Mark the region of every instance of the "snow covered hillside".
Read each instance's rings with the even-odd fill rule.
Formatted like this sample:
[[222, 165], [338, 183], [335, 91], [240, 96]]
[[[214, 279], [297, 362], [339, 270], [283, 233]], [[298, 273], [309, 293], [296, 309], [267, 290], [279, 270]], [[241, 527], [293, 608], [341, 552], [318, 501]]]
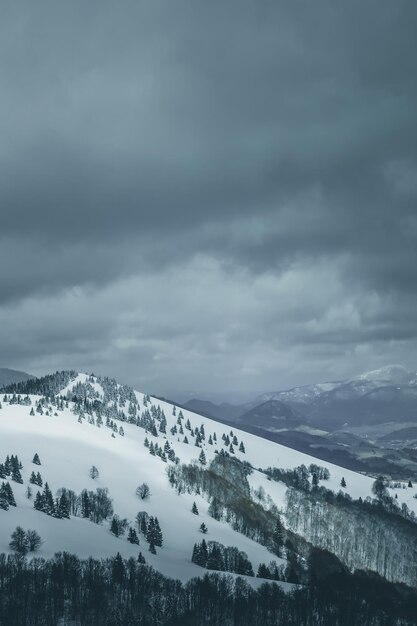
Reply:
[[[286, 527], [286, 485], [282, 482], [271, 481], [266, 474], [255, 469], [271, 467], [287, 469], [316, 463], [329, 471], [330, 477], [320, 483], [337, 493], [341, 489], [355, 498], [373, 497], [372, 490], [374, 479], [316, 459], [304, 454], [227, 426], [105, 379], [79, 374], [54, 392], [55, 399], [46, 400], [34, 394], [18, 398], [9, 392], [3, 399], [0, 414], [0, 463], [4, 464], [7, 456], [16, 455], [22, 466], [20, 472], [23, 483], [13, 480], [10, 474], [2, 479], [10, 482], [17, 505], [4, 510], [0, 507], [0, 552], [9, 552], [10, 535], [18, 525], [38, 532], [43, 542], [36, 555], [49, 557], [58, 551], [67, 551], [82, 556], [104, 557], [120, 553], [123, 557], [136, 556], [141, 550], [147, 562], [166, 575], [185, 581], [206, 571], [191, 561], [194, 545], [204, 539], [235, 547], [246, 554], [256, 574], [259, 564], [275, 561], [278, 567], [287, 562], [244, 534], [233, 529], [227, 521], [214, 519], [209, 513], [209, 500], [203, 493], [179, 493], [170, 482], [168, 468], [193, 463], [200, 468], [207, 467], [216, 456], [224, 454], [250, 464], [254, 470], [247, 475], [253, 499], [267, 510], [278, 511]], [[47, 482], [53, 495], [62, 487], [79, 494], [85, 489], [107, 488], [115, 513], [137, 531], [141, 545], [128, 542], [126, 533], [115, 536], [110, 529], [110, 517], [98, 525], [83, 517], [71, 515], [69, 519], [59, 519], [34, 508], [36, 493], [44, 488], [29, 482], [33, 472], [40, 473], [43, 485]], [[152, 555], [147, 541], [136, 524], [136, 517], [139, 511], [158, 519], [164, 542]], [[411, 511], [417, 509], [416, 488], [395, 489], [399, 505], [405, 502]], [[137, 487], [144, 483], [150, 486], [150, 495], [142, 500], [136, 493]], [[99, 471], [95, 478], [91, 476], [92, 465]], [[35, 454], [39, 455], [40, 465], [32, 463]], [[205, 525], [208, 533], [202, 534], [201, 525]], [[28, 498], [28, 484], [33, 493]]]

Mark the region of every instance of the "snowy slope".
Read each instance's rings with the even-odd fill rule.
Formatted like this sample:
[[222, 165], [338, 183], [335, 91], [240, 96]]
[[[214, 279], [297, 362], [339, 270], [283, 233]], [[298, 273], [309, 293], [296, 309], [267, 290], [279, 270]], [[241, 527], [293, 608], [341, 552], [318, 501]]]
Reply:
[[[203, 539], [198, 527], [203, 521], [209, 529], [205, 539], [218, 541], [227, 546], [235, 546], [246, 553], [256, 572], [259, 563], [273, 561], [284, 563], [264, 547], [232, 529], [227, 523], [217, 521], [208, 515], [208, 502], [200, 495], [179, 494], [170, 486], [166, 472], [167, 464], [157, 456], [152, 456], [144, 444], [145, 438], [163, 446], [168, 439], [182, 463], [196, 462], [201, 451], [187, 431], [189, 444], [183, 443], [181, 436], [171, 434], [170, 429], [178, 421], [171, 404], [151, 397], [151, 404], [164, 410], [167, 422], [166, 436], [159, 432], [157, 439], [134, 424], [123, 422], [124, 436], [117, 434], [113, 437], [111, 430], [104, 425], [100, 427], [85, 420], [79, 422], [71, 404], [55, 415], [30, 415], [30, 406], [3, 404], [0, 414], [0, 461], [8, 455], [17, 454], [22, 463], [23, 486], [11, 481], [18, 507], [0, 511], [0, 552], [7, 552], [11, 533], [17, 525], [38, 530], [44, 542], [37, 555], [47, 557], [64, 550], [83, 556], [104, 557], [120, 552], [124, 556], [137, 556], [140, 549], [149, 563], [166, 575], [185, 580], [206, 572], [190, 561], [193, 545]], [[108, 521], [100, 525], [72, 516], [70, 520], [55, 519], [33, 509], [33, 497], [30, 501], [24, 496], [30, 473], [39, 471], [54, 493], [62, 486], [78, 492], [85, 488], [108, 487], [115, 511], [120, 517], [125, 517], [133, 524], [137, 512], [145, 510], [151, 515], [157, 516], [163, 532], [164, 544], [155, 556], [149, 553], [147, 544], [143, 538], [139, 547], [127, 542], [126, 537], [116, 538], [110, 533]], [[317, 461], [312, 457], [233, 428], [233, 433], [246, 449], [244, 454], [235, 446], [236, 457], [250, 462], [254, 468], [271, 466], [288, 468]], [[326, 487], [339, 491], [342, 475], [348, 484], [346, 490], [353, 498], [370, 496], [373, 479], [322, 461], [317, 463], [330, 470], [330, 480], [325, 482]], [[192, 428], [204, 426], [206, 438], [202, 445], [209, 463], [223, 446], [222, 433], [229, 434], [231, 428], [183, 409], [184, 421], [190, 420]], [[284, 509], [286, 488], [284, 484], [269, 481], [265, 475], [255, 470], [248, 478], [253, 490], [261, 486], [280, 510]], [[417, 509], [414, 489], [398, 490], [398, 501], [407, 503], [411, 509]], [[147, 481], [151, 490], [150, 498], [142, 502], [135, 494], [136, 486]], [[81, 374], [63, 390], [70, 397], [74, 386], [90, 378]], [[96, 394], [103, 398], [104, 392], [97, 380], [89, 380]], [[101, 474], [94, 481], [89, 475], [89, 468], [94, 464]], [[141, 408], [147, 400], [142, 393], [134, 392]], [[42, 466], [32, 465], [34, 452], [39, 454]], [[193, 501], [198, 505], [199, 516], [190, 513]], [[218, 444], [210, 445], [208, 440], [216, 432]], [[30, 396], [33, 404], [40, 398]]]

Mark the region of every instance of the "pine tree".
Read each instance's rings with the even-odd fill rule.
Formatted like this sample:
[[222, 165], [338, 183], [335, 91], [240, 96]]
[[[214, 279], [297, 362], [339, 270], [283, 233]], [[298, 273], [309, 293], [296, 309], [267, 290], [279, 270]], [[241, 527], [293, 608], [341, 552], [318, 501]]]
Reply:
[[139, 564], [146, 564], [146, 561], [142, 553], [143, 552], [139, 552], [139, 554], [137, 560]]
[[204, 522], [200, 525], [199, 529], [201, 533], [202, 532], [203, 534], [207, 534], [208, 530], [207, 527]]
[[91, 511], [90, 500], [88, 493], [86, 489], [84, 489], [81, 494], [81, 514], [83, 518], [89, 518], [90, 516]]
[[6, 495], [9, 505], [10, 506], [16, 507], [16, 503], [13, 492], [12, 488], [9, 482], [5, 482], [7, 483], [3, 483], [2, 488], [4, 484], [4, 492]]
[[156, 554], [156, 549], [154, 543], [151, 541], [149, 544], [149, 552], [153, 553], [151, 554]]
[[191, 509], [193, 514], [198, 515], [199, 515], [199, 512], [196, 504], [194, 500], [192, 507], [192, 509]]
[[41, 465], [41, 463], [38, 453], [35, 453], [34, 457], [33, 458], [32, 463], [36, 464], [37, 465]]
[[59, 518], [68, 519], [70, 518], [70, 503], [68, 498], [65, 492], [63, 492], [60, 497], [58, 501], [57, 511], [57, 515]]
[[258, 568], [257, 575], [258, 578], [270, 579], [271, 578], [271, 574], [267, 566], [263, 563], [261, 563]]
[[139, 539], [136, 531], [135, 528], [131, 527], [130, 526], [128, 533], [127, 539], [131, 544], [135, 544], [139, 545]]
[[52, 493], [47, 482], [46, 481], [44, 488], [43, 495], [44, 507], [44, 511], [47, 515], [54, 516], [56, 515], [56, 508]]
[[343, 488], [347, 487], [346, 486], [346, 482], [344, 477], [342, 477], [341, 482], [342, 483], [340, 483]]
[[42, 494], [38, 491], [35, 497], [34, 504], [34, 508], [39, 511], [44, 511], [44, 503]]
[[276, 555], [281, 556], [282, 548], [284, 544], [284, 531], [282, 523], [279, 515], [277, 518], [275, 527], [272, 538], [273, 544], [273, 550]]
[[20, 469], [18, 467], [14, 467], [12, 471], [11, 479], [15, 482], [20, 483], [18, 484], [23, 484], [23, 479], [21, 475]]
[[114, 516], [113, 516], [110, 527], [110, 530], [114, 536], [118, 537], [119, 535], [119, 526], [117, 522], [117, 518]]
[[4, 488], [5, 483], [4, 482], [0, 488], [0, 509], [3, 510], [9, 510], [9, 503], [7, 495]]
[[409, 488], [412, 488], [413, 486], [412, 482], [413, 481], [409, 480], [408, 485]]
[[245, 447], [243, 443], [243, 441], [241, 441], [239, 446], [239, 450], [241, 453], [245, 453]]
[[206, 457], [203, 449], [202, 449], [199, 456], [199, 461], [201, 465], [206, 465]]
[[224, 563], [222, 555], [220, 550], [218, 546], [215, 544], [211, 545], [211, 549], [208, 556], [206, 565], [207, 569], [213, 570], [224, 571]]
[[162, 547], [163, 542], [163, 538], [162, 531], [160, 527], [159, 522], [157, 517], [155, 517], [155, 538], [154, 542], [156, 547]]

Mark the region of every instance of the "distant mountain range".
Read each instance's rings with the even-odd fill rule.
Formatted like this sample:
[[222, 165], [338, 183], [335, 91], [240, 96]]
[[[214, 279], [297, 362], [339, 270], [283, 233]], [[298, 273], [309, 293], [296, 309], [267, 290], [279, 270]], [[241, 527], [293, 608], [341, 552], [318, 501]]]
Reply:
[[402, 365], [391, 365], [340, 381], [330, 381], [278, 391], [265, 393], [242, 405], [218, 404], [195, 399], [185, 404], [187, 408], [239, 426], [254, 433], [303, 451], [313, 452], [323, 458], [360, 470], [377, 472], [384, 471], [393, 475], [404, 471], [404, 465], [413, 473], [417, 471], [416, 456], [413, 449], [417, 446], [417, 402], [417, 373], [408, 371]]
[[7, 368], [0, 368], [0, 388], [7, 385], [24, 381], [35, 378], [33, 376], [24, 372]]
[[394, 365], [362, 374], [351, 379], [299, 387], [288, 390], [264, 394], [256, 399], [260, 403], [277, 399], [302, 413], [310, 424], [320, 428], [334, 430], [345, 426], [350, 427], [371, 425], [389, 422], [417, 422], [417, 374], [409, 372], [401, 365]]

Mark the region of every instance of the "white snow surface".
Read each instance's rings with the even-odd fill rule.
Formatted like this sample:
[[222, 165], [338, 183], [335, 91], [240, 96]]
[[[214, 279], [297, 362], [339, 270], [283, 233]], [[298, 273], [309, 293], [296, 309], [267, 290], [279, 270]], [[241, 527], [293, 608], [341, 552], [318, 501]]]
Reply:
[[[147, 562], [166, 575], [184, 581], [207, 572], [191, 562], [192, 546], [203, 538], [198, 526], [203, 522], [208, 526], [206, 541], [215, 540], [227, 546], [235, 546], [246, 553], [256, 573], [259, 564], [275, 560], [278, 564], [285, 563], [259, 544], [234, 530], [226, 522], [218, 522], [208, 515], [208, 502], [202, 495], [177, 494], [168, 481], [165, 463], [157, 456], [152, 456], [144, 445], [145, 437], [163, 447], [166, 438], [160, 432], [157, 439], [135, 425], [123, 422], [124, 436], [111, 436], [111, 430], [104, 425], [100, 428], [84, 420], [79, 423], [70, 406], [56, 415], [29, 415], [31, 407], [4, 403], [0, 413], [0, 460], [4, 461], [7, 454], [17, 454], [23, 465], [23, 485], [10, 481], [18, 505], [6, 511], [0, 510], [0, 552], [9, 552], [10, 535], [17, 525], [37, 530], [44, 542], [36, 555], [47, 558], [59, 551], [69, 551], [83, 558], [90, 556], [98, 558], [114, 555], [118, 552], [125, 557], [136, 556], [141, 549]], [[141, 546], [131, 545], [125, 537], [117, 538], [110, 533], [108, 521], [101, 525], [76, 517], [66, 520], [55, 519], [33, 509], [33, 499], [26, 499], [25, 493], [31, 471], [40, 471], [44, 482], [48, 482], [53, 494], [62, 486], [80, 493], [84, 488], [108, 487], [115, 511], [121, 518], [126, 517], [133, 526], [137, 512], [145, 510], [150, 515], [157, 516], [163, 532], [164, 543], [155, 556], [149, 553], [147, 543], [141, 535]], [[236, 457], [250, 462], [254, 468], [272, 466], [289, 469], [302, 464], [316, 463], [329, 469], [331, 478], [322, 485], [339, 492], [342, 476], [347, 481], [346, 491], [354, 498], [370, 496], [373, 479], [234, 428], [233, 432], [244, 445], [247, 453], [240, 453], [235, 445]], [[203, 446], [208, 462], [214, 458], [216, 448], [220, 452], [223, 433], [230, 435], [230, 427], [183, 409], [184, 421], [189, 419], [193, 428], [204, 425], [206, 437]], [[200, 453], [188, 431], [189, 444], [184, 443], [170, 433], [170, 429], [176, 422], [172, 404], [151, 397], [151, 403], [164, 410], [167, 421], [167, 438], [183, 464], [197, 459]], [[284, 513], [286, 485], [271, 481], [264, 474], [256, 470], [248, 477], [251, 488], [256, 489], [262, 486], [277, 507]], [[406, 502], [411, 509], [417, 510], [414, 488], [397, 490], [399, 503]], [[142, 502], [135, 494], [136, 487], [143, 482], [150, 484], [151, 496]], [[63, 392], [67, 393], [78, 382], [84, 382], [88, 377], [81, 373]], [[88, 474], [93, 463], [99, 470], [99, 477], [94, 480]], [[31, 463], [35, 451], [40, 455], [41, 467]], [[215, 432], [218, 444], [208, 445], [208, 439]], [[144, 396], [139, 392], [135, 392], [142, 409]], [[200, 515], [190, 512], [194, 500]], [[292, 586], [280, 583], [285, 589]], [[38, 487], [32, 485], [34, 495]], [[31, 396], [33, 404], [38, 397]]]

